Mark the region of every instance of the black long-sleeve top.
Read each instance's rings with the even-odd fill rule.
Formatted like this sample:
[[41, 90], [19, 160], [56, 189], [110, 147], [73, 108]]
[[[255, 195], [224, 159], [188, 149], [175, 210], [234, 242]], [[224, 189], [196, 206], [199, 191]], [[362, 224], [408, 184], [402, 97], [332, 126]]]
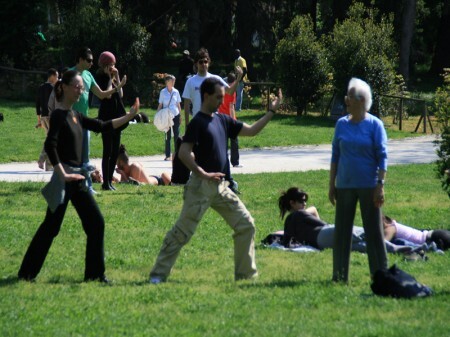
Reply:
[[60, 163], [64, 163], [74, 167], [80, 167], [82, 164], [82, 149], [83, 137], [82, 128], [97, 132], [107, 132], [113, 130], [112, 121], [103, 122], [97, 119], [93, 119], [85, 116], [73, 110], [66, 110], [56, 109], [52, 114], [50, 118], [50, 126], [45, 143], [45, 150], [53, 166]]
[[304, 210], [300, 210], [290, 213], [285, 221], [284, 228], [283, 245], [287, 248], [292, 238], [299, 243], [314, 246], [312, 247], [318, 248], [317, 239], [319, 233], [322, 228], [328, 224], [318, 218], [312, 214]]
[[36, 114], [38, 115], [45, 116], [49, 116], [48, 103], [50, 95], [53, 90], [54, 86], [49, 82], [46, 82], [41, 85], [38, 89], [36, 100]]

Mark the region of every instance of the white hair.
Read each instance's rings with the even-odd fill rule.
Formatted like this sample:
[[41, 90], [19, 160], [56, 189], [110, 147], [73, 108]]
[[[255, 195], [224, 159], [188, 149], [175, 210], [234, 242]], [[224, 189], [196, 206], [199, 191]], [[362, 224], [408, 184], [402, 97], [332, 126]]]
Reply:
[[370, 86], [364, 81], [358, 78], [353, 77], [349, 82], [348, 87], [348, 92], [352, 89], [354, 89], [355, 93], [355, 99], [360, 100], [362, 96], [364, 98], [365, 106], [365, 111], [369, 111], [372, 105], [372, 94]]

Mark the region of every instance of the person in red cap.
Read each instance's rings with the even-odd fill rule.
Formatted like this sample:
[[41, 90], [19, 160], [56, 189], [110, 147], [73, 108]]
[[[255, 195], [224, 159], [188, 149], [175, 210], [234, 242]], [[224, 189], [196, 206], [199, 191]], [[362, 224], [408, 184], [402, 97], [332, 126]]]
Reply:
[[[112, 184], [113, 176], [114, 171], [119, 152], [119, 148], [121, 143], [121, 131], [129, 125], [127, 123], [120, 128], [107, 132], [102, 133], [103, 150], [102, 167], [103, 182], [102, 186], [102, 190], [115, 190]], [[114, 54], [108, 51], [105, 51], [99, 55], [98, 64], [99, 68], [95, 77], [97, 83], [101, 90], [106, 91], [118, 88], [120, 81], [119, 70], [115, 67], [116, 61]], [[101, 101], [98, 113], [98, 120], [106, 121], [126, 115], [126, 111], [122, 100], [123, 96], [123, 92], [120, 87], [119, 90], [114, 92], [111, 96], [103, 99]]]
[[[101, 100], [109, 97], [116, 92], [120, 91], [126, 82], [126, 76], [123, 77], [121, 82], [114, 88], [104, 91], [99, 87], [89, 70], [93, 63], [93, 54], [90, 48], [85, 47], [80, 49], [76, 58], [76, 65], [69, 70], [74, 70], [79, 72], [83, 80], [83, 84], [85, 89], [80, 98], [74, 105], [73, 109], [79, 112], [85, 116], [88, 116], [89, 106], [89, 91], [90, 91]], [[88, 130], [84, 129], [83, 130], [82, 161], [84, 166], [88, 169], [94, 168], [89, 163], [89, 141], [90, 135]], [[95, 192], [92, 187], [92, 182], [89, 178], [87, 179], [90, 193], [95, 195]]]

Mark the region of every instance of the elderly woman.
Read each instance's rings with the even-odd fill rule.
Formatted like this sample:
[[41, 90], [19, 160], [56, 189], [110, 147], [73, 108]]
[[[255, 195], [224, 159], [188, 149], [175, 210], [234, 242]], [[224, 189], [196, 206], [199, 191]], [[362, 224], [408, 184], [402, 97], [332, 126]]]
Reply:
[[176, 141], [179, 135], [179, 130], [181, 122], [181, 118], [180, 114], [181, 110], [181, 97], [178, 90], [174, 87], [175, 83], [175, 76], [171, 75], [167, 75], [165, 78], [166, 87], [161, 90], [159, 98], [159, 104], [157, 108], [157, 112], [163, 108], [168, 108], [171, 112], [173, 116], [173, 125], [172, 129], [165, 133], [165, 160], [171, 160], [171, 146], [170, 144], [173, 131], [174, 147], [174, 153], [176, 150]]
[[372, 96], [370, 87], [366, 82], [353, 77], [349, 82], [347, 95], [345, 98], [348, 114], [337, 121], [332, 146], [332, 152], [329, 187], [329, 201], [336, 206], [335, 221], [335, 231], [333, 251], [333, 281], [339, 281], [348, 282], [352, 230], [357, 204], [359, 200], [363, 225], [366, 235], [368, 260], [371, 276], [378, 270], [387, 268], [387, 256], [384, 241], [381, 207], [384, 202], [384, 181], [387, 168], [387, 151], [386, 146], [387, 138], [382, 121], [369, 113], [372, 102]]
[[83, 167], [82, 158], [83, 128], [97, 132], [107, 132], [120, 127], [136, 115], [139, 105], [138, 99], [129, 114], [106, 122], [95, 119], [91, 119], [72, 109], [73, 104], [78, 101], [85, 89], [82, 78], [77, 71], [69, 70], [63, 76], [61, 81], [56, 84], [54, 89], [56, 98], [61, 104], [61, 108], [56, 109], [51, 115], [50, 126], [45, 143], [45, 150], [54, 168], [53, 175], [50, 182], [44, 187], [43, 192], [48, 204], [45, 218], [33, 238], [24, 257], [18, 276], [21, 280], [32, 281], [36, 278], [44, 262], [54, 238], [58, 235], [69, 201], [71, 201], [77, 212], [87, 237], [84, 281], [96, 280], [105, 283], [109, 282], [105, 276], [104, 251], [104, 219], [93, 196], [89, 191], [86, 181], [89, 172]]

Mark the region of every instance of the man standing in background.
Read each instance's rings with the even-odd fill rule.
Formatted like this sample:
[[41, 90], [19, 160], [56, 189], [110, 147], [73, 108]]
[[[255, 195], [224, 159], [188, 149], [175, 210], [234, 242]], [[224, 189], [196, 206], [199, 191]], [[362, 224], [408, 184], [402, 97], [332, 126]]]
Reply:
[[248, 82], [247, 71], [247, 66], [246, 61], [241, 55], [241, 53], [239, 49], [235, 49], [234, 56], [235, 54], [235, 60], [234, 64], [235, 68], [238, 67], [242, 68], [243, 75], [238, 84], [236, 91], [237, 95], [236, 100], [236, 111], [241, 111], [242, 105], [242, 99], [244, 86], [244, 82]]
[[[38, 118], [38, 122], [36, 128], [40, 127], [44, 129], [47, 135], [49, 127], [49, 113], [48, 104], [49, 98], [53, 90], [55, 84], [58, 80], [58, 72], [55, 68], [50, 68], [47, 72], [47, 80], [45, 83], [41, 84], [38, 90], [36, 102], [36, 113]], [[52, 170], [52, 166], [43, 148], [40, 154], [38, 161], [38, 165], [40, 169], [44, 169], [48, 171]]]

